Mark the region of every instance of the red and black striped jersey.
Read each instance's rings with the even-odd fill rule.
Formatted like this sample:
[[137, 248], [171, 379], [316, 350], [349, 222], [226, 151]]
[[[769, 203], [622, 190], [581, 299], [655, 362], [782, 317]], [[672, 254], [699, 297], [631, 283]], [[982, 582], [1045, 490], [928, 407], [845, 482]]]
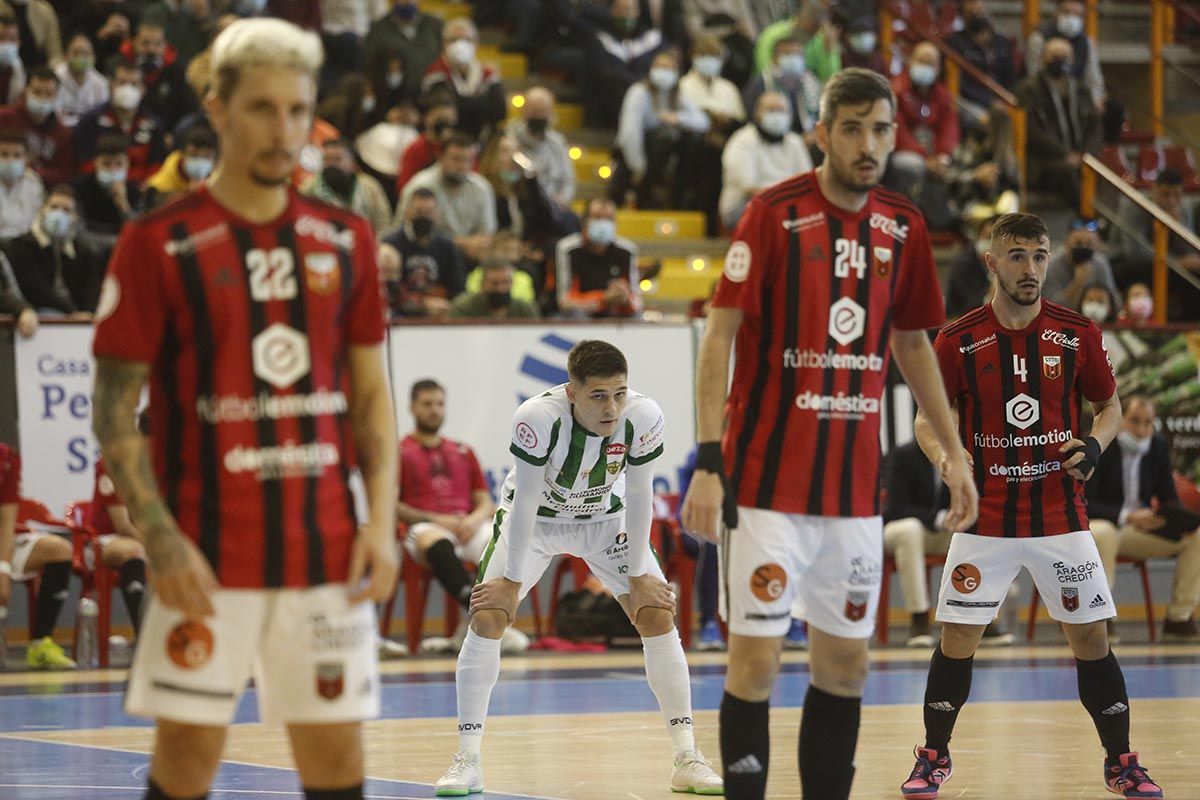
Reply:
[[286, 210], [275, 221], [255, 225], [219, 204], [204, 188], [126, 225], [115, 250], [96, 314], [95, 355], [150, 363], [151, 440], [159, 487], [184, 532], [195, 540], [212, 565], [222, 586], [236, 588], [309, 586], [345, 580], [357, 521], [349, 481], [354, 455], [348, 419], [348, 347], [379, 345], [384, 335], [381, 289], [375, 260], [373, 232], [365, 220], [349, 212], [291, 192]]
[[806, 173], [767, 189], [751, 200], [736, 229], [713, 305], [740, 309], [745, 314], [735, 344], [736, 366], [727, 405], [723, 450], [739, 505], [818, 516], [871, 516], [879, 513], [880, 405], [890, 359], [889, 336], [892, 329], [930, 329], [944, 322], [943, 304], [923, 217], [910, 199], [881, 188], [872, 189], [863, 208], [855, 213], [836, 207], [823, 196], [815, 172]]
[[974, 533], [999, 537], [1032, 537], [1056, 535], [1088, 529], [1084, 485], [1064, 472], [1059, 447], [1071, 438], [1081, 438], [1081, 399], [1099, 403], [1114, 395], [1116, 384], [1099, 329], [1092, 321], [1064, 307], [1043, 299], [1041, 311], [1030, 325], [1020, 330], [1007, 330], [999, 324], [989, 303], [968, 313], [941, 331], [934, 345], [952, 408], [957, 409], [961, 440], [973, 457], [975, 481], [979, 492], [979, 518]]

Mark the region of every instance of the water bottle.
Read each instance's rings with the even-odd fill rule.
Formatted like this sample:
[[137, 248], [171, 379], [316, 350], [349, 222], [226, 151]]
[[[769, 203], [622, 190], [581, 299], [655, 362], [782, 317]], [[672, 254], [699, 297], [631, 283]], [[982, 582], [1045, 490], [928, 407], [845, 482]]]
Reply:
[[8, 608], [5, 606], [0, 606], [0, 672], [5, 671], [7, 660], [7, 628]]
[[82, 668], [95, 668], [98, 664], [97, 629], [98, 607], [96, 601], [88, 597], [82, 597], [79, 602], [78, 613], [78, 640], [76, 644], [76, 661], [78, 666]]

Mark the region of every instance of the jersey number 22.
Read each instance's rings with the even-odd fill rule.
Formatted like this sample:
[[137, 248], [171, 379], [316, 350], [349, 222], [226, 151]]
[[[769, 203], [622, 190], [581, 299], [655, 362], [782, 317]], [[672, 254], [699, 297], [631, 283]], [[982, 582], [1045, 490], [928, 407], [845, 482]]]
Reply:
[[269, 250], [251, 249], [246, 254], [246, 266], [250, 273], [250, 290], [252, 299], [258, 302], [264, 302], [272, 300], [289, 300], [296, 296], [297, 284], [294, 272], [294, 258], [291, 250], [284, 248], [273, 248]]

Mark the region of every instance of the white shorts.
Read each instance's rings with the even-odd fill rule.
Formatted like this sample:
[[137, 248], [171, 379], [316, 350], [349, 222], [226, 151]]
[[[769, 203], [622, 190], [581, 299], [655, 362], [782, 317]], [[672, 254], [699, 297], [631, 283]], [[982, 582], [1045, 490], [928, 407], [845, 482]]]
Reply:
[[146, 610], [131, 669], [125, 705], [128, 714], [200, 725], [224, 726], [231, 723], [248, 678], [255, 678], [260, 717], [266, 724], [355, 722], [380, 716], [380, 690], [375, 639], [375, 606], [368, 602], [350, 605], [345, 584], [327, 584], [306, 589], [218, 590], [213, 597], [215, 615], [200, 623], [185, 621], [181, 613], [166, 607], [154, 596]]
[[466, 543], [458, 543], [453, 534], [440, 526], [430, 523], [417, 523], [409, 527], [404, 540], [405, 551], [412, 559], [417, 560], [416, 543], [418, 537], [431, 530], [436, 532], [455, 543], [455, 553], [461, 561], [478, 564], [481, 560], [492, 535], [493, 522], [490, 517], [482, 523], [472, 537]]
[[721, 612], [733, 634], [756, 637], [782, 637], [788, 632], [792, 616], [806, 620], [811, 626], [837, 637], [863, 639], [871, 637], [874, 626], [874, 612], [878, 603], [883, 550], [881, 516], [844, 518], [789, 514], [758, 508], [738, 507], [739, 528], [723, 532], [721, 547]]
[[957, 532], [952, 538], [941, 583], [936, 618], [940, 621], [978, 625], [990, 624], [1007, 595], [1008, 588], [1023, 567], [1028, 570], [1051, 617], [1061, 623], [1084, 624], [1115, 617], [1115, 605], [1092, 534], [1085, 530], [1061, 535], [1032, 538], [1000, 538]]
[[17, 533], [14, 538], [14, 548], [11, 563], [13, 582], [19, 582], [26, 581], [36, 577], [36, 573], [27, 572], [27, 564], [34, 548], [39, 541], [49, 537], [58, 536], [58, 534], [41, 531], [30, 531], [32, 532]]
[[[583, 558], [590, 570], [612, 594], [618, 597], [629, 594], [628, 571], [629, 547], [623, 517], [606, 520], [571, 523], [536, 522], [521, 581], [520, 598], [524, 597], [538, 581], [555, 556], [567, 554]], [[508, 527], [510, 514], [506, 509], [497, 510], [493, 524], [493, 534], [482, 560], [477, 581], [482, 582], [502, 577], [507, 565], [508, 551], [504, 534]], [[646, 574], [666, 580], [656, 558], [651, 557]]]

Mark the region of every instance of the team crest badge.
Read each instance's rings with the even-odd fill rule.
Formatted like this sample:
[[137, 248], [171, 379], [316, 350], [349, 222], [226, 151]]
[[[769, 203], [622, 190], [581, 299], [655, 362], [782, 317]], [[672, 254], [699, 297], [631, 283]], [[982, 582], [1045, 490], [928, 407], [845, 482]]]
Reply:
[[340, 287], [340, 271], [335, 253], [311, 253], [305, 256], [306, 278], [306, 284], [310, 290], [317, 294], [324, 295], [330, 295]]
[[880, 277], [886, 277], [890, 272], [893, 252], [890, 248], [880, 246], [876, 246], [874, 250], [875, 272]]
[[344, 665], [340, 662], [324, 662], [316, 664], [316, 689], [319, 696], [330, 701], [335, 700], [343, 694], [344, 688]]
[[1046, 378], [1052, 380], [1060, 378], [1062, 373], [1061, 356], [1043, 356], [1043, 373]]
[[620, 471], [623, 461], [614, 461], [612, 462], [608, 462], [606, 468], [610, 475], [616, 475]]
[[869, 592], [859, 591], [848, 591], [846, 597], [844, 612], [845, 617], [850, 621], [858, 621], [863, 619], [866, 615], [869, 596]]
[[1079, 607], [1079, 601], [1078, 588], [1074, 587], [1061, 587], [1061, 600], [1063, 608], [1069, 612], [1075, 612]]

